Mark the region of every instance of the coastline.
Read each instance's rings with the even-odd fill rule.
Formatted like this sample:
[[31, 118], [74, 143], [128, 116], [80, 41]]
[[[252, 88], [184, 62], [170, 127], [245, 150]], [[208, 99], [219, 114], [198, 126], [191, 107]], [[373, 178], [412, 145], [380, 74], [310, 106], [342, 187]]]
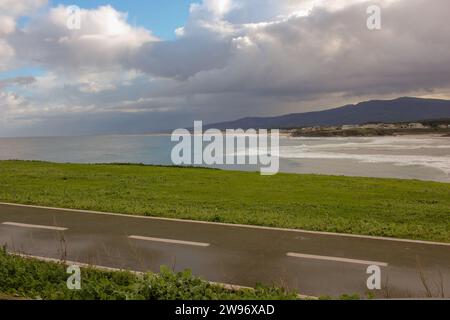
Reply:
[[[349, 138], [354, 137], [386, 137], [390, 136], [394, 137], [403, 136], [424, 136], [428, 135], [438, 137], [450, 137], [450, 129], [442, 130], [425, 129], [397, 130], [392, 130], [388, 129], [384, 130], [360, 129], [352, 129], [348, 130], [320, 130], [312, 132], [300, 132], [297, 130], [289, 131], [291, 136], [296, 137], [318, 137], [316, 138], [324, 137], [322, 138], [331, 137], [345, 137]], [[288, 134], [287, 130], [285, 133]]]

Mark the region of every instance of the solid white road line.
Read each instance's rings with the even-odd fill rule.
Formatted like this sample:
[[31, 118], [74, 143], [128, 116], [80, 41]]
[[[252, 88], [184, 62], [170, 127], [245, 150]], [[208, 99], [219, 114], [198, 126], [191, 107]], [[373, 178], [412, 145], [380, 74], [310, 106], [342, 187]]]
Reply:
[[9, 222], [3, 222], [2, 224], [4, 225], [18, 227], [29, 228], [40, 229], [51, 230], [60, 231], [64, 231], [68, 230], [67, 228], [51, 226], [36, 225], [19, 223]]
[[203, 247], [208, 247], [211, 245], [208, 243], [204, 243], [187, 241], [183, 241], [170, 239], [156, 238], [151, 237], [135, 236], [129, 236], [130, 239], [148, 241], [155, 242], [159, 242], [173, 244], [185, 245]]
[[352, 259], [343, 258], [326, 256], [310, 255], [306, 254], [292, 253], [287, 253], [287, 256], [295, 258], [309, 259], [316, 260], [321, 260], [339, 262], [356, 264], [367, 265], [374, 265], [382, 267], [388, 267], [388, 263], [383, 262], [371, 261]]

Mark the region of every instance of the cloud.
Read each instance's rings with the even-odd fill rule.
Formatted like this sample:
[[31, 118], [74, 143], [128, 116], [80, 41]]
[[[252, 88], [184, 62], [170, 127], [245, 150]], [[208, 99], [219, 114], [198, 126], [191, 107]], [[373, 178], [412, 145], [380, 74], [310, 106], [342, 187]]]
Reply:
[[1, 0], [0, 3], [0, 71], [5, 70], [13, 65], [14, 65], [15, 51], [14, 47], [7, 41], [6, 36], [13, 34], [16, 30], [16, 20], [22, 16], [31, 14], [43, 6], [47, 4], [47, 0]]
[[3, 36], [11, 33], [15, 31], [15, 21], [13, 17], [2, 15], [0, 15], [0, 36]]
[[47, 4], [49, 0], [2, 0], [0, 3], [0, 11], [4, 15], [14, 16], [15, 17], [30, 14]]
[[10, 68], [10, 61], [13, 59], [14, 55], [14, 49], [6, 42], [0, 38], [0, 71], [8, 69], [9, 66]]
[[28, 61], [50, 69], [57, 69], [68, 71], [81, 68], [100, 69], [107, 69], [126, 64], [132, 53], [145, 43], [158, 40], [150, 32], [142, 28], [134, 28], [126, 22], [126, 14], [118, 12], [110, 6], [104, 6], [94, 10], [81, 10], [80, 14], [81, 24], [81, 30], [70, 30], [67, 26], [67, 22], [70, 16], [67, 7], [61, 6], [50, 9], [47, 15], [37, 17], [24, 29], [10, 37], [10, 41], [17, 50], [17, 58], [23, 61]]
[[[186, 39], [182, 38], [178, 44], [183, 43], [183, 48], [196, 48], [193, 59], [187, 54], [183, 60], [180, 56], [172, 58], [169, 54], [159, 61], [157, 73], [161, 75], [168, 74], [179, 60], [192, 67], [196, 66], [196, 61], [208, 61], [197, 68], [192, 68], [182, 76], [188, 80], [181, 85], [192, 93], [239, 92], [280, 96], [296, 96], [342, 92], [346, 94], [387, 93], [418, 90], [435, 87], [440, 84], [450, 85], [450, 56], [444, 53], [450, 49], [450, 41], [446, 38], [450, 27], [442, 23], [450, 6], [448, 1], [436, 0], [434, 6], [423, 0], [388, 1], [385, 10], [383, 30], [375, 32], [366, 29], [366, 4], [356, 0], [354, 5], [343, 6], [343, 2], [334, 1], [335, 6], [329, 7], [318, 5], [306, 16], [299, 15], [279, 16], [268, 22], [239, 25], [234, 24], [231, 32], [210, 32], [207, 37], [191, 35]], [[421, 12], [420, 19], [411, 20], [414, 12]], [[159, 47], [153, 47], [154, 51], [158, 52]], [[233, 16], [233, 10], [226, 15]], [[147, 71], [154, 72], [150, 67]], [[196, 45], [201, 40], [202, 45]]]
[[[56, 122], [65, 119], [73, 125], [86, 114], [103, 128], [112, 129], [103, 118], [117, 125], [117, 130], [123, 132], [133, 119], [142, 124], [140, 117], [144, 115], [148, 123], [148, 130], [174, 127], [184, 120], [201, 119], [212, 122], [254, 115], [271, 115], [314, 110], [369, 98], [450, 92], [450, 25], [446, 23], [450, 5], [449, 0], [383, 0], [375, 1], [382, 8], [382, 30], [372, 31], [366, 27], [367, 9], [374, 1], [356, 0], [205, 0], [191, 6], [187, 23], [177, 31], [177, 38], [171, 42], [158, 39], [149, 30], [129, 25], [127, 15], [107, 6], [81, 11], [82, 30], [68, 30], [67, 25], [67, 8], [63, 6], [50, 8], [40, 15], [32, 15], [29, 24], [20, 28], [5, 20], [0, 25], [0, 69], [14, 64], [36, 66], [48, 72], [28, 85], [26, 91], [16, 92], [4, 87], [21, 100], [21, 119], [39, 119], [51, 127], [62, 129]], [[38, 8], [46, 1], [19, 1], [24, 3], [8, 13], [12, 18]], [[128, 121], [112, 120], [123, 115]], [[10, 110], [8, 116], [12, 119], [17, 115]], [[89, 129], [93, 131], [94, 122], [90, 121]]]

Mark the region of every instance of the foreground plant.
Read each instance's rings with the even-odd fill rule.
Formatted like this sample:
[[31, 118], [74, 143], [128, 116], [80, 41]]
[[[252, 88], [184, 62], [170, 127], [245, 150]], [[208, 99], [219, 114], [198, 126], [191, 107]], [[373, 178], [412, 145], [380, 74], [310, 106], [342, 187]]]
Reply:
[[163, 266], [159, 274], [150, 273], [140, 274], [124, 271], [105, 271], [92, 268], [82, 268], [82, 281], [81, 290], [68, 290], [67, 285], [67, 266], [62, 263], [57, 263], [38, 261], [8, 254], [5, 249], [0, 249], [0, 294], [7, 296], [21, 297], [34, 299], [55, 300], [261, 300], [290, 300], [297, 299], [297, 295], [279, 288], [258, 286], [254, 290], [248, 289], [230, 290], [219, 285], [215, 285], [196, 277], [189, 271], [175, 273]]

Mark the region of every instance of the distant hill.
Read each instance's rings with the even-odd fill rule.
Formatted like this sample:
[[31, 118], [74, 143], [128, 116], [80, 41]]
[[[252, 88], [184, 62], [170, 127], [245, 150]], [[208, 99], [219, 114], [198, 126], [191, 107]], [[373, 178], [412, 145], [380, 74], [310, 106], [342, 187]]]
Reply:
[[360, 125], [361, 124], [381, 122], [388, 123], [411, 122], [434, 119], [450, 118], [450, 100], [427, 99], [403, 97], [393, 100], [374, 100], [323, 111], [293, 114], [274, 117], [260, 117], [244, 118], [239, 120], [228, 122], [218, 123], [206, 126], [206, 128], [228, 129], [271, 128], [294, 128], [316, 126]]

